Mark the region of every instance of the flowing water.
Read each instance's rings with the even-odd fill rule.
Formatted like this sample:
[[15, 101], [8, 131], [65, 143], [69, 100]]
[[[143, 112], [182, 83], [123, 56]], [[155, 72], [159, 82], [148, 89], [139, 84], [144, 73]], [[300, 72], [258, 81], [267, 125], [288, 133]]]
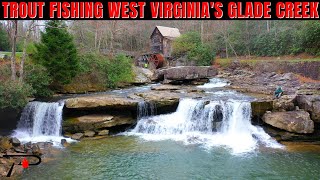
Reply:
[[203, 85], [197, 86], [198, 88], [202, 88], [206, 89], [215, 88], [224, 87], [230, 84], [228, 81], [220, 78], [214, 78], [210, 79], [209, 83], [207, 83]]
[[[175, 113], [161, 115], [157, 115], [155, 103], [149, 102], [140, 102], [137, 109], [137, 116], [138, 122], [135, 128], [123, 134], [98, 140], [89, 139], [73, 144], [56, 155], [56, 160], [27, 169], [20, 179], [164, 179], [320, 179], [320, 155], [319, 151], [292, 152], [277, 142], [264, 132], [262, 128], [251, 124], [251, 104], [252, 98], [233, 91], [218, 89], [228, 83], [214, 78], [208, 83], [198, 88], [205, 88], [210, 97], [205, 99], [182, 99]], [[23, 113], [15, 136], [24, 141], [41, 141], [46, 140], [55, 141], [61, 137], [61, 126], [63, 102], [51, 103], [32, 102], [28, 104]]]
[[320, 151], [292, 152], [282, 149], [262, 148], [258, 149], [252, 153], [239, 155], [232, 155], [227, 149], [220, 147], [216, 147], [209, 149], [205, 149], [197, 145], [186, 145], [182, 143], [170, 140], [156, 141], [145, 141], [133, 136], [117, 136], [99, 140], [84, 140], [71, 146], [59, 155], [56, 160], [36, 166], [30, 167], [23, 175], [23, 179], [33, 180], [34, 179], [45, 180], [50, 179], [54, 180], [67, 179], [84, 180], [88, 179], [101, 180], [107, 179], [134, 180], [154, 179], [165, 180], [179, 180], [184, 179], [189, 180], [200, 179], [234, 179], [238, 180], [257, 179], [304, 179], [311, 180], [320, 178]]
[[262, 145], [267, 147], [282, 148], [282, 146], [265, 133], [262, 128], [251, 125], [251, 106], [250, 102], [233, 100], [227, 101], [211, 101], [188, 99], [183, 99], [180, 103], [176, 112], [171, 114], [142, 118], [131, 132], [127, 133], [129, 135], [136, 135], [146, 140], [158, 141], [170, 139], [176, 141], [182, 141], [186, 144], [200, 144], [207, 148], [210, 148], [214, 146], [224, 146], [231, 149], [232, 153], [236, 154], [254, 151], [258, 146]]
[[140, 119], [156, 115], [157, 113], [157, 111], [156, 104], [152, 102], [151, 102], [142, 101], [138, 103], [137, 112], [137, 120], [141, 120]]
[[21, 142], [53, 142], [55, 146], [60, 144], [62, 138], [61, 133], [62, 127], [61, 127], [64, 102], [60, 100], [60, 102], [49, 103], [43, 102], [31, 102], [27, 104], [23, 111], [19, 122], [17, 128], [13, 134], [13, 136], [18, 138]]

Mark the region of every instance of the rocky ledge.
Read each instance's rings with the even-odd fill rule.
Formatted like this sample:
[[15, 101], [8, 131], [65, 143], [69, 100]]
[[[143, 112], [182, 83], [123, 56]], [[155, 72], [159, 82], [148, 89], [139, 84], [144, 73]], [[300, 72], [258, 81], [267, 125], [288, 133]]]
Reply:
[[[15, 179], [18, 176], [23, 173], [23, 169], [21, 165], [17, 165], [22, 161], [23, 158], [19, 157], [5, 157], [5, 155], [36, 155], [41, 157], [42, 158], [42, 162], [46, 162], [50, 160], [55, 154], [59, 152], [59, 150], [54, 148], [53, 147], [51, 143], [31, 143], [22, 144], [17, 138], [5, 137], [0, 137], [0, 179], [5, 178], [7, 175], [13, 163], [15, 163], [15, 165], [12, 172], [11, 177]], [[30, 162], [28, 164], [37, 162], [39, 161], [35, 158], [31, 157], [26, 159]]]

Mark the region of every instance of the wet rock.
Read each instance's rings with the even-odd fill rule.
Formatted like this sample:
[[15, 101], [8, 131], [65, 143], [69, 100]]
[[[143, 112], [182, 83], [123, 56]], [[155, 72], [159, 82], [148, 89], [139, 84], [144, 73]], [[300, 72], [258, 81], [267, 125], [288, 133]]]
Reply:
[[84, 136], [87, 137], [93, 137], [95, 134], [95, 132], [93, 131], [85, 131]]
[[21, 142], [18, 140], [20, 139], [18, 139], [14, 137], [15, 138], [11, 138], [11, 141], [12, 145], [16, 147], [21, 145]]
[[292, 111], [288, 112], [268, 112], [264, 114], [263, 118], [262, 118], [264, 122], [274, 127], [285, 130], [290, 132], [297, 133], [306, 134], [315, 132], [314, 131], [314, 123], [310, 118], [310, 116], [308, 112], [302, 111]]
[[84, 134], [82, 133], [75, 133], [77, 134], [73, 134], [71, 138], [75, 140], [79, 140], [84, 137]]
[[94, 96], [80, 97], [67, 99], [65, 102], [65, 106], [70, 109], [89, 109], [102, 108], [123, 109], [136, 109], [138, 103], [139, 102], [134, 100], [113, 95], [96, 95], [98, 96]]
[[300, 109], [302, 109], [310, 113], [311, 117], [312, 120], [318, 123], [320, 123], [320, 95], [298, 95], [295, 100]]
[[68, 144], [67, 140], [65, 139], [61, 139], [61, 145], [64, 147], [66, 147]]
[[109, 130], [103, 130], [99, 132], [98, 135], [101, 136], [105, 136], [109, 135]]
[[173, 91], [181, 89], [181, 88], [180, 86], [170, 85], [158, 85], [160, 86], [155, 86], [151, 87], [151, 90], [160, 91]]
[[42, 156], [42, 152], [40, 148], [37, 144], [33, 144], [35, 145], [32, 145], [31, 151], [32, 149], [32, 154], [40, 156], [41, 154]]
[[15, 152], [20, 153], [25, 153], [24, 147], [14, 147]]
[[193, 80], [189, 83], [192, 85], [204, 85], [204, 84], [209, 82], [209, 79], [207, 78], [202, 78], [204, 79], [199, 79]]

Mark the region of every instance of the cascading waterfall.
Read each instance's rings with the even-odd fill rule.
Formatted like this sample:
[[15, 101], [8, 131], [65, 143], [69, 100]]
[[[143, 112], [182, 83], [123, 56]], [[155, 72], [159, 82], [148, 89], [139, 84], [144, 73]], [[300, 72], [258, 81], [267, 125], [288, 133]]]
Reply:
[[213, 78], [209, 80], [209, 82], [203, 85], [197, 86], [198, 88], [202, 88], [206, 89], [215, 88], [224, 87], [230, 84], [228, 81], [218, 78]]
[[138, 122], [136, 126], [129, 134], [132, 135], [137, 135], [147, 140], [160, 140], [171, 139], [185, 142], [186, 144], [201, 143], [206, 147], [219, 146], [226, 146], [232, 149], [232, 153], [238, 153], [249, 152], [257, 148], [258, 145], [264, 145], [268, 147], [281, 148], [281, 146], [260, 128], [252, 125], [251, 122], [251, 106], [250, 102], [244, 101], [228, 100], [230, 101], [209, 101], [189, 99], [183, 99], [179, 104], [177, 111], [171, 114], [143, 118]]
[[62, 112], [63, 114], [64, 101], [49, 103], [43, 102], [31, 102], [27, 104], [23, 111], [19, 122], [13, 136], [18, 138], [23, 142], [46, 142], [50, 141], [55, 143], [59, 143], [62, 138], [61, 134]]
[[156, 104], [152, 102], [151, 102], [142, 101], [138, 103], [137, 115], [137, 119], [139, 120], [143, 118], [153, 116], [157, 114], [157, 111]]

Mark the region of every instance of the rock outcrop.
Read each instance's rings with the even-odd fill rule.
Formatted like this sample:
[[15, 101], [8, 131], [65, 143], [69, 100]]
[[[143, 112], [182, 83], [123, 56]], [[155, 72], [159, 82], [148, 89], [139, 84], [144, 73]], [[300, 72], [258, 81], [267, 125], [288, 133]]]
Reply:
[[312, 120], [318, 123], [320, 123], [320, 95], [298, 95], [296, 98], [296, 102], [300, 109], [304, 109], [306, 111], [310, 113], [311, 117]]
[[273, 102], [273, 107], [275, 111], [291, 111], [295, 110], [295, 106], [294, 101], [296, 96], [294, 95], [285, 95], [278, 99], [275, 99]]
[[170, 92], [164, 91], [149, 91], [151, 92], [139, 93], [134, 94], [144, 99], [145, 101], [150, 102], [154, 102], [159, 109], [159, 107], [168, 106], [173, 106], [178, 104], [180, 99], [180, 97], [179, 93]]
[[130, 117], [121, 116], [101, 115], [86, 115], [88, 116], [83, 116], [75, 118], [71, 118], [64, 121], [63, 126], [63, 130], [64, 132], [73, 133], [77, 133], [82, 132], [86, 133], [84, 135], [90, 137], [88, 133], [85, 132], [92, 132], [93, 130], [94, 136], [95, 132], [99, 133], [101, 129], [111, 128], [114, 127], [124, 125], [130, 125], [135, 123], [135, 119], [134, 119]]
[[158, 80], [164, 80], [164, 83], [173, 83], [176, 81], [182, 81], [200, 79], [204, 78], [208, 78], [216, 76], [218, 74], [218, 70], [216, 68], [208, 66], [182, 66], [178, 67], [172, 67], [170, 68], [157, 70], [155, 74], [155, 79]]
[[92, 109], [101, 108], [120, 109], [136, 109], [138, 103], [139, 102], [134, 100], [113, 95], [98, 95], [94, 96], [90, 96], [71, 98], [66, 100], [65, 103], [66, 108], [71, 109]]
[[264, 100], [266, 101], [255, 101], [251, 102], [252, 114], [254, 116], [262, 117], [267, 111], [272, 111], [273, 109], [273, 101], [269, 100]]
[[264, 122], [274, 127], [295, 133], [306, 134], [313, 133], [314, 131], [314, 123], [310, 118], [310, 116], [308, 112], [302, 111], [291, 111], [287, 112], [267, 112], [262, 118]]
[[75, 140], [79, 140], [84, 137], [84, 134], [82, 133], [78, 133], [74, 134], [70, 137]]

